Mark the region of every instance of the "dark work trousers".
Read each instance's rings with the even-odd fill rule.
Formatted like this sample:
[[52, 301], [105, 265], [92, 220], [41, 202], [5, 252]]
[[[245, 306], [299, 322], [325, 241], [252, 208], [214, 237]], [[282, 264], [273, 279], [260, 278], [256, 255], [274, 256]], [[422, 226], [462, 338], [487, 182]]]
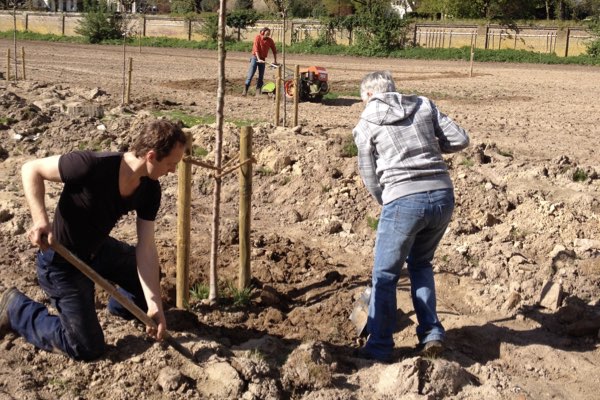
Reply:
[[[60, 351], [77, 360], [90, 360], [99, 357], [104, 351], [104, 336], [96, 313], [94, 283], [75, 267], [65, 261], [51, 249], [37, 253], [37, 272], [39, 284], [48, 295], [53, 306], [58, 312], [58, 316], [50, 314], [46, 306], [37, 302], [20, 293], [9, 306], [8, 310], [12, 329], [36, 347], [48, 351]], [[109, 237], [94, 256], [86, 261], [101, 276], [119, 286], [119, 291], [128, 297], [143, 310], [147, 311], [147, 306], [137, 272], [137, 265], [134, 247]], [[111, 297], [108, 305], [109, 313], [131, 320], [134, 316]]]

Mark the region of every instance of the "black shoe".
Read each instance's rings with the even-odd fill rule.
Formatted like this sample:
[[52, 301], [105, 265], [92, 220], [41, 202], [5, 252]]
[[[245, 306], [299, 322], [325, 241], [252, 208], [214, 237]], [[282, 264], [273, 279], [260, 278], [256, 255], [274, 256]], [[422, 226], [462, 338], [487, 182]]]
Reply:
[[443, 342], [438, 340], [434, 340], [425, 343], [421, 346], [420, 353], [423, 357], [432, 358], [436, 358], [443, 352], [445, 348]]
[[375, 356], [369, 352], [366, 348], [362, 347], [358, 349], [357, 349], [353, 352], [353, 356], [356, 358], [361, 358], [367, 360], [371, 360], [377, 362], [386, 364], [390, 364], [393, 360], [393, 358], [391, 355], [388, 357], [379, 357]]
[[4, 292], [0, 298], [0, 338], [3, 338], [6, 333], [11, 330], [10, 320], [8, 314], [8, 307], [18, 293], [20, 293], [15, 287], [11, 287]]

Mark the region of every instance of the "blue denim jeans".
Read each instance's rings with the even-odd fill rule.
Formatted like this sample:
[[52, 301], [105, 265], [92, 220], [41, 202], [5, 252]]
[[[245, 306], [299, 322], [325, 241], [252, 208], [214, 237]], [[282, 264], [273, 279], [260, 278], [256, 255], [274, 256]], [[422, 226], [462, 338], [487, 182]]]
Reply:
[[250, 87], [249, 86], [256, 71], [258, 68], [258, 76], [256, 84], [256, 89], [262, 89], [263, 85], [265, 69], [265, 63], [258, 63], [256, 57], [252, 56], [250, 60], [250, 64], [248, 70], [247, 77], [245, 83], [246, 87]]
[[435, 289], [432, 262], [435, 251], [451, 219], [454, 207], [454, 194], [452, 188], [408, 195], [397, 199], [383, 206], [379, 221], [375, 246], [375, 256], [372, 280], [372, 289], [367, 326], [369, 336], [365, 348], [368, 353], [379, 359], [391, 359], [394, 345], [393, 336], [397, 320], [396, 289], [402, 267], [406, 260], [411, 286], [411, 296], [418, 323], [416, 330], [420, 344], [435, 340], [445, 340], [445, 331], [437, 316]]
[[[98, 357], [104, 352], [104, 336], [95, 309], [94, 283], [76, 268], [65, 261], [52, 250], [37, 253], [37, 272], [39, 284], [48, 295], [53, 306], [58, 312], [58, 316], [50, 314], [45, 305], [36, 302], [20, 293], [9, 306], [8, 311], [12, 329], [33, 345], [43, 350], [64, 352], [71, 358], [79, 360], [90, 360]], [[121, 292], [132, 300], [143, 310], [148, 310], [137, 272], [135, 248], [109, 237], [91, 260], [84, 260], [97, 272], [106, 279], [118, 285]], [[131, 320], [134, 316], [111, 297], [108, 307], [110, 313]]]

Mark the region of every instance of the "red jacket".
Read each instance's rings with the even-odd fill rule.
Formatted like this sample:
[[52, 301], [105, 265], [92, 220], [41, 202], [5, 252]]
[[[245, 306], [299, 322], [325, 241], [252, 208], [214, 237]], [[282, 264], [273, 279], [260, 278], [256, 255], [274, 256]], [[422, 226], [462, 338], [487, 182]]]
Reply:
[[255, 38], [253, 43], [252, 54], [258, 57], [259, 59], [264, 61], [268, 55], [269, 48], [271, 49], [274, 57], [276, 60], [276, 53], [277, 55], [276, 47], [274, 41], [269, 37], [265, 37], [259, 33]]

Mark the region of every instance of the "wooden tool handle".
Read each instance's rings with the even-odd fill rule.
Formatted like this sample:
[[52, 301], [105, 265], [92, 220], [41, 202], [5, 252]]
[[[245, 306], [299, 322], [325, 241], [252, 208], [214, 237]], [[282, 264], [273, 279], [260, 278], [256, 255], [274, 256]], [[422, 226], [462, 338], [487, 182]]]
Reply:
[[83, 273], [95, 283], [102, 287], [106, 291], [137, 318], [145, 324], [155, 329], [157, 328], [156, 322], [151, 318], [127, 297], [120, 292], [110, 283], [84, 262], [61, 244], [52, 240], [52, 242], [48, 244], [67, 261]]

